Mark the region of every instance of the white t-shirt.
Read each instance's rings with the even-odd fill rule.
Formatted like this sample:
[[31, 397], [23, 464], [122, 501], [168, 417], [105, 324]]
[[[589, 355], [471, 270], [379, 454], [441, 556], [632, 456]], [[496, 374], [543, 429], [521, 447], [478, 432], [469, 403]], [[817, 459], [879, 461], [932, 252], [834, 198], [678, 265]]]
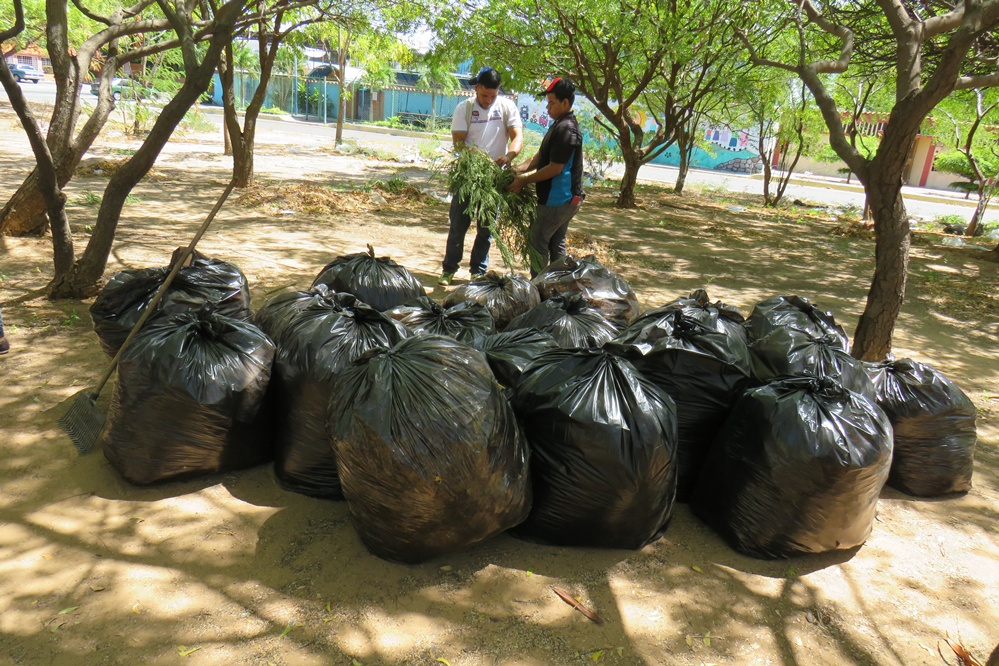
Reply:
[[[458, 104], [452, 120], [452, 132], [467, 132], [465, 143], [473, 147], [484, 151], [494, 159], [506, 154], [509, 137], [508, 129], [512, 127], [522, 128], [522, 121], [516, 106], [510, 98], [498, 97], [488, 109], [483, 109], [478, 103], [475, 96]], [[469, 105], [471, 105], [471, 121], [469, 122]]]

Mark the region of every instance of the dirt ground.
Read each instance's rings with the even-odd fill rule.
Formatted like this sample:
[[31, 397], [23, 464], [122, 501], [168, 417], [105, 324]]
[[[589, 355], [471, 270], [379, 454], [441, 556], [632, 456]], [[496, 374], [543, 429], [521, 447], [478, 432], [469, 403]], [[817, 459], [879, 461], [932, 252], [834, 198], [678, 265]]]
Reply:
[[[940, 665], [939, 647], [947, 635], [984, 660], [999, 639], [999, 267], [967, 249], [945, 247], [933, 235], [921, 235], [914, 246], [909, 294], [895, 334], [896, 354], [932, 363], [961, 385], [979, 409], [975, 488], [965, 496], [919, 501], [885, 488], [873, 534], [863, 547], [848, 552], [764, 562], [737, 554], [681, 504], [664, 538], [638, 552], [545, 547], [501, 536], [470, 550], [416, 567], [387, 563], [365, 552], [343, 503], [316, 500], [281, 490], [269, 465], [188, 482], [138, 489], [121, 480], [99, 452], [81, 457], [56, 423], [72, 395], [96, 381], [107, 362], [92, 331], [86, 302], [51, 302], [39, 296], [51, 273], [50, 239], [0, 238], [0, 300], [12, 350], [0, 363], [0, 662], [14, 664], [315, 664], [625, 664]], [[648, 308], [701, 288], [748, 314], [754, 303], [775, 294], [805, 294], [854, 329], [872, 272], [873, 240], [833, 232], [844, 224], [829, 212], [800, 207], [775, 214], [717, 191], [676, 197], [645, 186], [638, 210], [616, 211], [611, 190], [595, 190], [573, 225], [596, 240], [608, 263], [630, 282]], [[445, 294], [435, 283], [447, 228], [444, 204], [389, 197], [380, 205], [368, 194], [349, 194], [342, 213], [308, 212], [257, 196], [227, 204], [198, 249], [241, 266], [250, 282], [255, 308], [282, 289], [307, 287], [325, 262], [370, 244], [415, 272], [435, 299]], [[166, 264], [172, 249], [186, 244], [229, 178], [219, 136], [193, 134], [174, 140], [124, 210], [107, 272]], [[354, 192], [373, 180], [401, 177], [423, 187], [423, 173], [414, 165], [332, 154], [289, 135], [261, 136], [256, 162], [262, 186], [323, 185]], [[6, 200], [29, 169], [31, 152], [7, 108], [0, 111], [0, 198]], [[107, 174], [77, 177], [67, 189], [74, 232], [81, 249]], [[92, 158], [115, 160], [136, 142], [110, 133], [94, 147]], [[564, 588], [605, 619], [598, 627], [554, 595], [551, 586]]]

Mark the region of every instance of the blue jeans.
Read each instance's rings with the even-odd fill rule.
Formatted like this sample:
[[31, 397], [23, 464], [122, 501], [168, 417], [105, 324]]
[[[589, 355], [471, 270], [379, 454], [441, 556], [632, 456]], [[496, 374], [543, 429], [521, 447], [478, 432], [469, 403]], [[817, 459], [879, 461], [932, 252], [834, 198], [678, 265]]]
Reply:
[[[449, 212], [449, 218], [450, 224], [444, 259], [442, 263], [443, 271], [449, 273], [457, 272], [463, 255], [465, 236], [471, 224], [471, 219], [467, 211], [468, 202], [453, 196]], [[491, 232], [487, 227], [478, 226], [470, 257], [470, 273], [474, 275], [486, 272], [488, 265], [488, 258], [491, 242]]]

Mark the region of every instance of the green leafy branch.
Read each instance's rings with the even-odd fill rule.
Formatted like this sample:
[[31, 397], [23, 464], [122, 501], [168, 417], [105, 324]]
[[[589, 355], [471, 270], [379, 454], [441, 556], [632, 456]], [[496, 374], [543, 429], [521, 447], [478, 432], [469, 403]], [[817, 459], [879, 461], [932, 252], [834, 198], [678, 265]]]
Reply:
[[514, 175], [509, 169], [502, 169], [484, 153], [478, 150], [464, 149], [447, 165], [446, 180], [449, 191], [461, 200], [468, 202], [467, 211], [474, 225], [490, 229], [506, 266], [512, 270], [517, 260], [524, 266], [531, 266], [532, 259], [541, 265], [547, 263], [530, 244], [530, 229], [535, 217], [537, 198], [533, 188], [526, 188], [517, 193], [508, 192], [505, 187], [513, 181]]

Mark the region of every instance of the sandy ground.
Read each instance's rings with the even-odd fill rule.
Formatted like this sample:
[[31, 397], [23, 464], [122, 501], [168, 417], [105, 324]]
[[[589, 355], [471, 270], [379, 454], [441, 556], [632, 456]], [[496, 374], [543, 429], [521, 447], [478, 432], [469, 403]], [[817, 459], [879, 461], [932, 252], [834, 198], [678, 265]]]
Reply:
[[[277, 485], [270, 466], [151, 488], [134, 488], [119, 478], [100, 453], [80, 457], [55, 422], [76, 392], [96, 381], [106, 363], [91, 328], [86, 304], [38, 297], [51, 272], [50, 240], [0, 238], [0, 298], [12, 350], [0, 363], [0, 662], [15, 664], [635, 664], [942, 664], [938, 644], [948, 635], [984, 659], [999, 639], [999, 307], [995, 289], [999, 266], [926, 236], [914, 248], [909, 296], [896, 331], [896, 353], [932, 363], [961, 385], [980, 410], [975, 488], [965, 496], [921, 502], [885, 488], [873, 534], [859, 550], [780, 561], [759, 561], [735, 553], [681, 504], [664, 538], [638, 552], [545, 547], [502, 536], [459, 554], [414, 567], [388, 563], [364, 551], [344, 505], [288, 493]], [[776, 215], [720, 195], [675, 197], [645, 188], [640, 209], [621, 213], [611, 206], [612, 192], [595, 192], [573, 225], [604, 243], [614, 268], [630, 281], [648, 308], [701, 288], [748, 313], [754, 303], [773, 294], [805, 294], [854, 328], [872, 271], [873, 241], [831, 234], [838, 221], [801, 209]], [[434, 285], [446, 232], [445, 207], [392, 201], [336, 215], [226, 205], [199, 250], [240, 265], [250, 282], [255, 308], [284, 287], [304, 288], [331, 257], [373, 245], [412, 270], [436, 299], [445, 293]], [[124, 211], [108, 271], [164, 264], [202, 221], [229, 176], [217, 135], [180, 138], [170, 146]], [[336, 155], [276, 135], [262, 138], [256, 165], [263, 184], [311, 183], [356, 189], [372, 179], [400, 175], [422, 185], [412, 166]], [[27, 144], [8, 113], [0, 113], [0, 198], [11, 194], [31, 164]], [[78, 243], [97, 214], [86, 193], [102, 193], [102, 176], [79, 177], [66, 189]], [[566, 589], [605, 618], [599, 627], [558, 599], [550, 586]], [[95, 157], [121, 159], [114, 151], [136, 145], [122, 136], [108, 136], [93, 151]]]

